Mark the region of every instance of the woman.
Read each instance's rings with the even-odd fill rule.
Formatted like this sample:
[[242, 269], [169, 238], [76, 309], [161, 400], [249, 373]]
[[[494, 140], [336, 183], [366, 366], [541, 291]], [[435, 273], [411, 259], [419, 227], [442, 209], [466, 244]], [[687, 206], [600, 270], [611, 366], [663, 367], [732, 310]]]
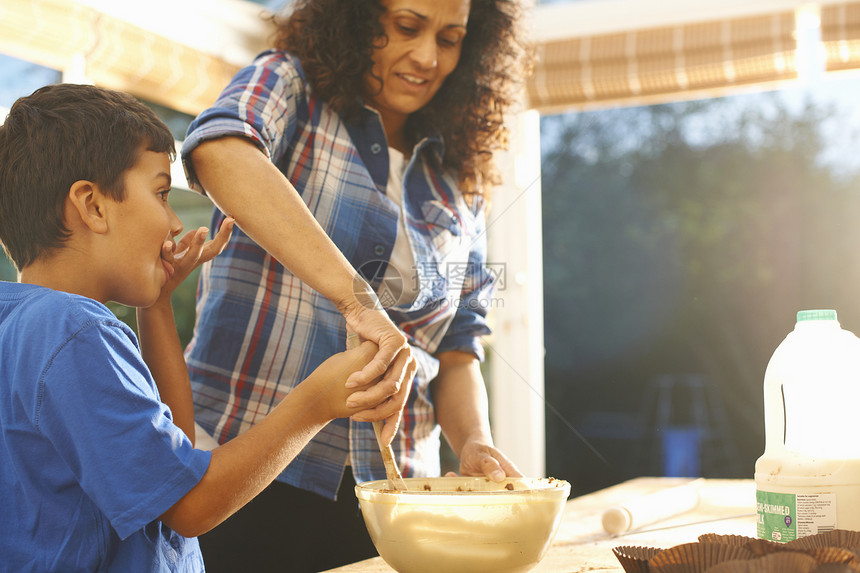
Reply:
[[[320, 432], [263, 496], [200, 541], [209, 570], [266, 570], [267, 564], [293, 571], [318, 571], [375, 555], [354, 501], [353, 483], [386, 477], [370, 420], [386, 418], [383, 440], [391, 441], [400, 470], [407, 476], [439, 475], [439, 427], [460, 460], [460, 473], [500, 479], [520, 472], [493, 444], [488, 421], [486, 392], [478, 365], [484, 354], [478, 338], [489, 332], [485, 319], [493, 280], [486, 268], [484, 207], [489, 187], [496, 182], [491, 153], [504, 143], [503, 115], [512, 102], [522, 50], [515, 33], [517, 1], [501, 0], [303, 0], [278, 27], [276, 50], [265, 52], [234, 78], [214, 106], [200, 115], [191, 126], [182, 152], [190, 182], [216, 202], [215, 225], [228, 213], [239, 225], [223, 254], [201, 274], [196, 333], [186, 352], [192, 380], [198, 423], [221, 443], [246, 429], [311, 369], [344, 347], [347, 329], [380, 344], [380, 357], [351, 382], [361, 385], [387, 368], [385, 387], [392, 397], [384, 405], [348, 420], [337, 420]], [[388, 312], [381, 311], [374, 290]]]

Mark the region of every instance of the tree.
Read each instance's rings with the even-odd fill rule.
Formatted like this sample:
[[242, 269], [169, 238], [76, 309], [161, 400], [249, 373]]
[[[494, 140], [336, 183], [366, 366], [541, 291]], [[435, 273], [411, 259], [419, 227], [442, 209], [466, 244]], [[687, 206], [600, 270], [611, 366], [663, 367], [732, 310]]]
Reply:
[[[547, 357], [547, 398], [574, 424], [596, 410], [626, 413], [629, 420], [644, 421], [650, 381], [661, 375], [698, 374], [710, 381], [725, 403], [731, 433], [725, 437], [737, 455], [730, 466], [702, 468], [711, 475], [728, 472], [749, 478], [755, 458], [763, 450], [762, 381], [766, 364], [775, 347], [793, 327], [795, 311], [805, 308], [836, 308], [844, 327], [860, 329], [860, 307], [852, 294], [860, 282], [854, 251], [860, 239], [855, 219], [860, 210], [857, 177], [838, 176], [820, 160], [827, 147], [821, 128], [836, 112], [808, 103], [794, 112], [774, 94], [577, 114], [542, 120], [545, 289]], [[638, 466], [618, 462], [629, 457], [631, 447], [652, 451], [647, 441], [655, 428], [640, 427], [639, 439], [601, 445], [611, 466], [602, 465], [548, 414], [548, 461], [550, 473], [599, 487], [630, 475], [654, 472], [653, 459], [644, 458]], [[553, 455], [553, 451], [575, 451], [579, 459]]]

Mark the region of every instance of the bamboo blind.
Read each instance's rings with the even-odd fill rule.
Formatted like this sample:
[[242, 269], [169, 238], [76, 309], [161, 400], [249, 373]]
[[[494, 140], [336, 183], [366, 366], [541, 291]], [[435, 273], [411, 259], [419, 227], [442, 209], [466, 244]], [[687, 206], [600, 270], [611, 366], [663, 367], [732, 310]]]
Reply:
[[[693, 97], [697, 94], [715, 95], [738, 86], [790, 80], [797, 77], [794, 11], [766, 15], [655, 28], [553, 41], [536, 46], [537, 62], [534, 74], [527, 81], [528, 105], [542, 111], [659, 101], [671, 98]], [[124, 91], [192, 115], [210, 106], [237, 68], [213, 55], [185, 46], [70, 0], [1, 0], [0, 5], [0, 52], [58, 69], [69, 69], [75, 56], [83, 56], [86, 76], [97, 84]], [[822, 39], [827, 55], [827, 70], [860, 67], [860, 2], [821, 7]]]
[[210, 54], [204, 53], [69, 0], [1, 0], [0, 5], [0, 52], [59, 70], [69, 69], [75, 56], [84, 56], [85, 75], [97, 85], [128, 92], [141, 98], [187, 113], [195, 115], [212, 104], [238, 68]]
[[644, 102], [667, 96], [675, 97], [722, 90], [748, 84], [760, 84], [797, 78], [796, 60], [795, 17], [793, 10], [768, 15], [646, 29], [634, 31], [552, 41], [536, 47], [536, 71], [526, 84], [530, 106], [545, 111], [560, 108], [583, 108], [603, 104]]
[[860, 2], [821, 6], [821, 38], [824, 49], [826, 71], [836, 71], [860, 68]]

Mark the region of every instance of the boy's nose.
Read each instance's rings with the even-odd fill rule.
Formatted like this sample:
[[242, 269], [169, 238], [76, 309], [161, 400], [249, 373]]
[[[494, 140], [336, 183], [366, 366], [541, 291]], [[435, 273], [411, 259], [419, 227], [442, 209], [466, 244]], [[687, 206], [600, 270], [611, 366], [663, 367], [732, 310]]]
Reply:
[[181, 221], [172, 208], [169, 209], [170, 217], [170, 228], [171, 236], [175, 237], [180, 234], [183, 230], [183, 225]]

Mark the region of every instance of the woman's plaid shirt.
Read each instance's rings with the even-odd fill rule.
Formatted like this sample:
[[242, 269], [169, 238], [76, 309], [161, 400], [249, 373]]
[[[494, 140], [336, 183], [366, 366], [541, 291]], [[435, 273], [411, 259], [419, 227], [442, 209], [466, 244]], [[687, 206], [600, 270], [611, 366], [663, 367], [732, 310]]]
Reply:
[[[456, 186], [456, 176], [441, 169], [442, 141], [432, 134], [417, 144], [404, 174], [402, 209], [385, 195], [389, 169], [386, 138], [378, 114], [366, 106], [358, 119], [347, 122], [311, 94], [297, 59], [281, 52], [268, 51], [238, 73], [213, 106], [192, 122], [181, 153], [192, 188], [203, 192], [186, 157], [201, 141], [224, 136], [242, 136], [251, 139], [292, 182], [318, 221], [354, 267], [365, 275], [385, 305], [388, 289], [397, 290], [396, 281], [381, 281], [395, 241], [399, 216], [404, 216], [416, 268], [402, 270], [403, 280], [418, 280], [419, 296], [410, 307], [388, 306], [388, 313], [409, 338], [420, 365], [398, 435], [392, 445], [400, 468], [406, 476], [439, 475], [439, 433], [428, 385], [439, 370], [433, 353], [460, 349], [484, 359], [479, 337], [490, 332], [485, 321], [494, 280], [486, 265], [485, 221], [480, 199], [468, 206]], [[345, 321], [329, 301], [305, 285], [237, 228], [224, 252], [201, 270], [195, 336], [186, 351], [198, 422], [223, 443], [257, 422], [326, 358], [345, 349]], [[351, 461], [357, 482], [386, 477], [371, 424], [340, 419], [324, 428], [278, 478], [290, 484], [334, 498], [344, 466]], [[215, 210], [211, 229], [217, 229], [223, 215]]]

